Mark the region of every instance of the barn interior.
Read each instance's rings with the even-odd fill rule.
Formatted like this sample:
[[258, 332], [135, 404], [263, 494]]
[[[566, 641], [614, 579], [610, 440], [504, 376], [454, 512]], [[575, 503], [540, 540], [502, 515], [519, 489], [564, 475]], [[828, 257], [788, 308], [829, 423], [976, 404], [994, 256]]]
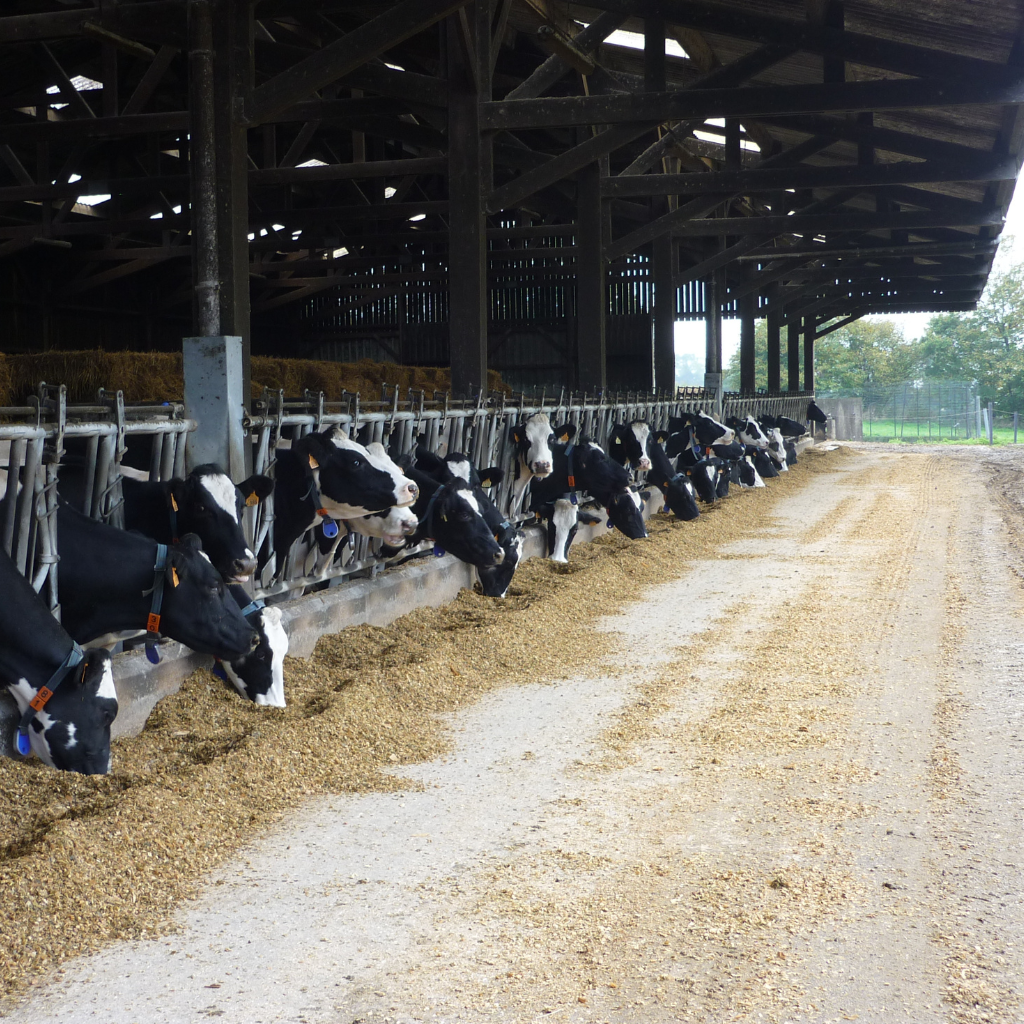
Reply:
[[814, 340], [866, 314], [971, 309], [984, 289], [1021, 159], [1022, 15], [1019, 4], [994, 0], [614, 0], [400, 0], [7, 0], [0, 21], [0, 343], [7, 354], [90, 349], [177, 352], [185, 336], [241, 336], [245, 379], [251, 354], [450, 367], [452, 391], [469, 397], [486, 388], [488, 368], [519, 389], [674, 393], [674, 321], [705, 319], [707, 387], [721, 391], [721, 317], [741, 319], [741, 391], [754, 393], [754, 319], [767, 318], [769, 394], [814, 392]]

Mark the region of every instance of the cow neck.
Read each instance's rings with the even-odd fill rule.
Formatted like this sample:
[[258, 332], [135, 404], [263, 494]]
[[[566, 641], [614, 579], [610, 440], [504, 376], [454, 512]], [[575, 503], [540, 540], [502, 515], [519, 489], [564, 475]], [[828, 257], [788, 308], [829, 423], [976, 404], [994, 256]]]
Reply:
[[423, 517], [419, 520], [421, 528], [425, 529], [427, 537], [433, 540], [435, 537], [433, 529], [433, 518], [435, 505], [442, 488], [440, 484], [432, 493], [428, 501]]
[[567, 477], [568, 491], [563, 495], [563, 499], [569, 500], [574, 505], [578, 504], [578, 499], [576, 491], [576, 484], [574, 468], [574, 459], [575, 443], [571, 441], [566, 445], [565, 452], [567, 460]]
[[324, 536], [333, 540], [338, 534], [339, 530], [337, 522], [332, 518], [328, 510], [322, 506], [322, 502], [315, 475], [311, 469], [309, 488], [303, 498], [305, 500], [312, 498], [316, 514], [322, 521]]
[[155, 646], [159, 636], [161, 621], [161, 612], [164, 593], [165, 577], [168, 555], [168, 546], [158, 542], [154, 567], [154, 584], [152, 590], [152, 601], [146, 624], [146, 650], [147, 658], [154, 664], [159, 662], [160, 658]]
[[43, 686], [39, 688], [36, 694], [29, 703], [20, 718], [15, 740], [15, 746], [18, 753], [27, 757], [31, 750], [31, 745], [28, 733], [29, 726], [33, 718], [42, 711], [58, 687], [79, 664], [83, 664], [83, 680], [85, 652], [75, 641], [60, 665]]

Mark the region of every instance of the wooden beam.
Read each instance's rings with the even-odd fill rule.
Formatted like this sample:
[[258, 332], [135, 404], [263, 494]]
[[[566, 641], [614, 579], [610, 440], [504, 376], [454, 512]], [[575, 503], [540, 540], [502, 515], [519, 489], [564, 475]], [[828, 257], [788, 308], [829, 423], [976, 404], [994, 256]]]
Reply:
[[857, 312], [843, 318], [837, 322], [832, 324], [823, 330], [817, 330], [815, 334], [815, 340], [822, 338], [860, 319], [863, 314]]
[[77, 11], [65, 11], [0, 17], [0, 44], [31, 42], [80, 35], [86, 22], [93, 22], [106, 29], [131, 36], [140, 34], [139, 30], [151, 29], [173, 20], [183, 31], [185, 24], [185, 5], [179, 0], [152, 0], [124, 5], [107, 5], [102, 16], [94, 5]]
[[19, 123], [4, 125], [0, 129], [0, 136], [8, 143], [22, 143], [59, 142], [73, 140], [101, 139], [144, 134], [177, 133], [184, 134], [188, 129], [189, 116], [187, 111], [176, 111], [112, 117], [96, 117]]
[[812, 113], [1024, 103], [1024, 81], [1001, 83], [911, 79], [892, 80], [773, 86], [760, 86], [755, 89], [707, 89], [651, 94], [578, 96], [492, 102], [483, 104], [481, 126], [485, 131], [631, 122], [756, 117]]
[[685, 174], [620, 175], [609, 178], [602, 186], [606, 197], [627, 197], [696, 194], [715, 192], [749, 193], [791, 188], [813, 188], [878, 187], [912, 183], [929, 184], [948, 182], [976, 182], [1014, 180], [1018, 174], [1015, 161], [980, 154], [972, 163], [906, 162], [878, 165], [813, 166], [781, 167]]
[[251, 126], [261, 124], [277, 113], [345, 75], [414, 35], [418, 34], [464, 6], [467, 0], [404, 0], [312, 54], [255, 89], [248, 121]]

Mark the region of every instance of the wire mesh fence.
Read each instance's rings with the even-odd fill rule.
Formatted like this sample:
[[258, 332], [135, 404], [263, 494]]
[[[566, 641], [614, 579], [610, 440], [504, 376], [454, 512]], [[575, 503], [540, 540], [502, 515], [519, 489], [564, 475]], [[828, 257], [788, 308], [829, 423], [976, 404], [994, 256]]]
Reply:
[[917, 380], [883, 388], [864, 388], [860, 393], [863, 403], [863, 435], [865, 440], [890, 441], [916, 441], [969, 440], [983, 435], [983, 426], [979, 421], [977, 388], [972, 382], [956, 381]]

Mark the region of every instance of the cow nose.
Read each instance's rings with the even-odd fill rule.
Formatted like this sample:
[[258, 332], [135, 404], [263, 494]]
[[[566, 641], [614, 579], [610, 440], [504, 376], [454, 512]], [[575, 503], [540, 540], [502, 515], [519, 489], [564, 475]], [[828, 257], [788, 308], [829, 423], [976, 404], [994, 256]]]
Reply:
[[505, 552], [501, 547], [495, 553], [493, 557], [495, 564], [501, 564], [504, 560], [505, 556]]
[[651, 470], [651, 462], [649, 458], [643, 457], [640, 461], [639, 466], [641, 470]]
[[260, 641], [260, 637], [259, 633], [255, 631], [251, 631], [251, 636], [249, 649], [249, 653], [253, 653], [259, 645]]
[[255, 559], [242, 558], [244, 559], [235, 559], [232, 564], [232, 576], [235, 578], [250, 576], [255, 573], [257, 566]]
[[550, 473], [553, 465], [547, 461], [538, 461], [540, 460], [534, 462], [533, 467], [533, 471], [535, 475], [545, 475]]
[[408, 489], [409, 493], [412, 497], [415, 500], [418, 495], [419, 491], [418, 485], [411, 481], [408, 485]]

